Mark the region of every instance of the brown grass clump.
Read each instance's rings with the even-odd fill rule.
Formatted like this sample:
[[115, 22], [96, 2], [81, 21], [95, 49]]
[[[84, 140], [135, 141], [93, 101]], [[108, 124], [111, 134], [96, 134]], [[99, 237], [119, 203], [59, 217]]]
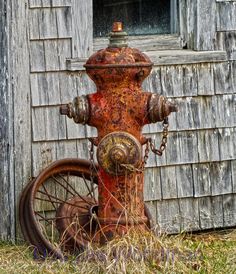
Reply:
[[54, 273], [58, 274], [71, 273], [87, 273], [112, 273], [142, 274], [155, 273], [236, 273], [236, 230], [231, 230], [222, 232], [204, 233], [197, 235], [184, 234], [173, 236], [164, 235], [158, 236], [148, 232], [143, 233], [131, 232], [121, 238], [114, 239], [102, 247], [89, 246], [84, 252], [76, 256], [72, 256], [64, 262], [53, 260], [47, 257], [45, 261], [37, 261], [33, 259], [32, 249], [25, 246], [19, 246], [4, 243], [0, 244], [0, 274], [47, 273]]

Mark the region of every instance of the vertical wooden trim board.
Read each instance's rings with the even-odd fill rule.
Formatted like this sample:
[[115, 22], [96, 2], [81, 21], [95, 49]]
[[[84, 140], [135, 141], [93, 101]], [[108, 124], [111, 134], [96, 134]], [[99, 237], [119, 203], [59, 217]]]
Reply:
[[9, 46], [10, 42], [8, 14], [9, 11], [8, 0], [0, 0], [0, 211], [0, 239], [5, 240], [13, 240], [15, 236], [15, 225], [14, 198], [13, 157], [13, 143], [12, 128], [13, 114], [12, 95], [10, 87], [10, 82], [9, 53]]
[[92, 54], [93, 50], [93, 9], [92, 0], [72, 0], [72, 56], [73, 58], [78, 57], [88, 57]]
[[197, 50], [213, 50], [214, 48], [214, 41], [216, 34], [216, 4], [215, 0], [197, 0], [197, 8], [196, 28], [195, 32], [196, 32], [195, 38], [194, 49]]
[[31, 101], [30, 82], [29, 59], [29, 39], [28, 16], [28, 11], [27, 0], [17, 1], [19, 0], [10, 0], [11, 18], [12, 18], [11, 25], [11, 46], [10, 48], [12, 57], [10, 65], [11, 65], [12, 76], [11, 81], [12, 92], [14, 101], [14, 129], [12, 133], [14, 137], [14, 165], [15, 187], [15, 200], [14, 198], [16, 209], [16, 229], [18, 233], [21, 230], [17, 229], [18, 223], [18, 208], [20, 195], [24, 186], [29, 182], [31, 175], [31, 140], [32, 142], [31, 133]]

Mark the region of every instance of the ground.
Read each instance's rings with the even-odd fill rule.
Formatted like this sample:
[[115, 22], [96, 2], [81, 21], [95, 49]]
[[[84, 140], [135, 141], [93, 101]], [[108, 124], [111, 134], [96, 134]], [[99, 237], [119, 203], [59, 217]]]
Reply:
[[0, 274], [51, 273], [61, 274], [88, 273], [152, 273], [212, 273], [216, 274], [227, 273], [236, 273], [236, 230], [232, 229], [222, 231], [193, 234], [192, 235], [184, 233], [174, 236], [165, 236], [154, 237], [150, 234], [144, 235], [138, 235], [133, 233], [125, 237], [121, 240], [114, 240], [105, 247], [101, 248], [90, 248], [84, 253], [74, 257], [71, 257], [63, 262], [54, 260], [48, 258], [43, 261], [38, 259], [32, 248], [25, 245], [15, 245], [8, 243], [0, 243]]

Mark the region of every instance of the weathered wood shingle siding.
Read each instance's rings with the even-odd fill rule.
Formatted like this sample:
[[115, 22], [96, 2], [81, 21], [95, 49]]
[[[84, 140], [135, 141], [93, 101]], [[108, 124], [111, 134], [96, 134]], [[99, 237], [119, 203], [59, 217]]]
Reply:
[[[171, 232], [177, 232], [183, 229], [202, 229], [212, 227], [220, 227], [230, 222], [224, 221], [225, 211], [229, 212], [229, 208], [234, 208], [234, 204], [224, 203], [224, 199], [231, 201], [235, 192], [234, 181], [231, 177], [233, 171], [236, 153], [235, 148], [236, 123], [235, 116], [228, 113], [235, 113], [235, 89], [236, 85], [235, 70], [235, 62], [229, 63], [216, 52], [214, 59], [210, 60], [207, 52], [194, 55], [187, 51], [179, 59], [177, 50], [177, 58], [173, 57], [174, 52], [168, 57], [168, 53], [162, 53], [162, 65], [156, 65], [143, 86], [145, 90], [159, 93], [176, 100], [180, 108], [180, 112], [171, 116], [170, 121], [170, 133], [167, 151], [162, 158], [157, 158], [151, 154], [148, 160], [146, 173], [145, 198], [155, 218], [162, 229], [167, 229]], [[89, 15], [81, 27], [74, 31], [72, 22], [72, 37], [58, 37], [58, 31], [52, 28], [54, 34], [50, 34], [50, 38], [44, 37], [31, 41], [32, 52], [35, 58], [31, 58], [31, 86], [34, 91], [32, 95], [33, 165], [33, 174], [37, 174], [53, 160], [70, 156], [88, 158], [88, 148], [87, 136], [95, 136], [97, 131], [92, 128], [76, 125], [70, 120], [58, 115], [58, 105], [69, 101], [75, 96], [82, 94], [88, 94], [95, 91], [95, 87], [84, 71], [67, 73], [63, 62], [60, 68], [55, 48], [61, 43], [68, 43], [61, 56], [62, 63], [66, 58], [75, 57], [87, 58], [91, 52], [92, 44], [90, 31], [88, 40], [80, 42], [91, 22]], [[216, 32], [218, 3], [210, 1], [206, 2], [201, 0], [195, 3], [187, 0], [181, 2], [186, 17], [185, 26], [182, 31], [189, 40], [189, 47], [198, 50], [228, 50], [228, 45], [219, 42], [214, 39], [221, 36]], [[158, 146], [161, 138], [161, 123], [145, 126], [144, 132], [153, 138]], [[88, 2], [82, 9], [77, 4], [76, 9], [78, 13], [86, 10], [90, 14], [89, 6], [92, 2]], [[153, 61], [158, 64], [158, 57], [154, 51], [149, 53]], [[95, 41], [95, 47], [101, 48], [105, 42]], [[75, 1], [72, 1], [71, 13], [73, 18]], [[80, 45], [80, 49], [74, 48], [73, 43]], [[46, 52], [53, 51], [54, 59]], [[34, 13], [42, 13], [44, 9], [40, 9]], [[70, 42], [72, 46], [72, 53], [70, 49]], [[166, 61], [164, 66], [163, 55]], [[209, 25], [208, 32], [205, 28]]]

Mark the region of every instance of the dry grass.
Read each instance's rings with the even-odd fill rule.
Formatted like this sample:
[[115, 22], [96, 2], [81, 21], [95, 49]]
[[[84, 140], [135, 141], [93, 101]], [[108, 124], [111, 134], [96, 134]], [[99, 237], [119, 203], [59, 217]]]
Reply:
[[31, 248], [21, 245], [13, 245], [4, 243], [0, 243], [0, 273], [12, 274], [39, 273], [55, 273], [59, 274], [70, 273], [87, 273], [85, 274], [94, 273], [144, 273], [209, 273], [236, 273], [236, 230], [230, 230], [218, 232], [195, 235], [183, 234], [175, 236], [170, 236], [164, 235], [160, 237], [156, 237], [149, 233], [144, 234], [130, 233], [121, 239], [116, 239], [112, 241], [107, 245], [103, 247], [89, 247], [85, 253], [70, 258], [64, 262], [47, 259], [44, 261], [38, 261], [33, 259], [33, 253]]

